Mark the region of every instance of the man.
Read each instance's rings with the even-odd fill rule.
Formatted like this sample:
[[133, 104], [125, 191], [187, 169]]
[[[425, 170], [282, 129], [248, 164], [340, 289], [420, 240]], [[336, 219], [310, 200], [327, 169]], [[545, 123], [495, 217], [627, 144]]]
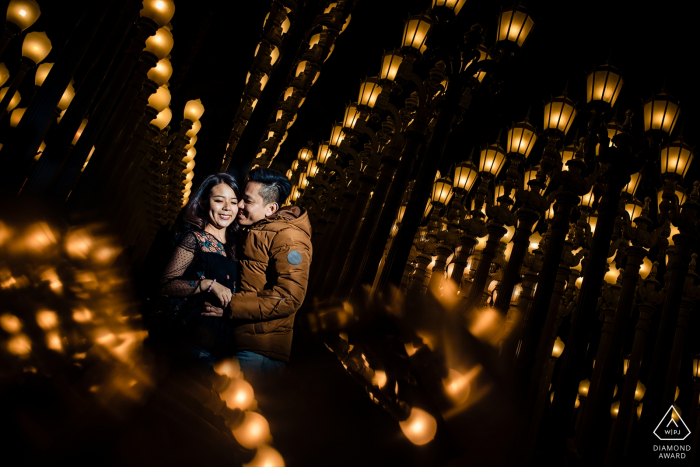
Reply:
[[283, 369], [290, 356], [294, 318], [305, 297], [312, 254], [311, 227], [307, 213], [299, 207], [279, 207], [285, 202], [291, 191], [291, 183], [287, 178], [275, 171], [258, 167], [250, 172], [241, 201], [237, 218], [244, 231], [241, 239], [242, 253], [239, 264], [240, 276], [239, 291], [233, 295], [226, 310], [207, 304], [205, 316], [222, 316], [233, 320], [238, 359], [242, 370], [249, 375], [275, 373]]

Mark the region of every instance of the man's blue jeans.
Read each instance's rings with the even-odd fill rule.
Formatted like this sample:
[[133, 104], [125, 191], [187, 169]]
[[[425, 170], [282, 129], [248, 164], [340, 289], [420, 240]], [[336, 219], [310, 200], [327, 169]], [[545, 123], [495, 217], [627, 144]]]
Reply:
[[249, 351], [242, 351], [235, 354], [234, 357], [238, 359], [241, 371], [244, 373], [244, 377], [252, 376], [254, 377], [259, 376], [265, 378], [279, 376], [285, 368], [285, 363], [280, 361], [274, 360], [259, 354]]

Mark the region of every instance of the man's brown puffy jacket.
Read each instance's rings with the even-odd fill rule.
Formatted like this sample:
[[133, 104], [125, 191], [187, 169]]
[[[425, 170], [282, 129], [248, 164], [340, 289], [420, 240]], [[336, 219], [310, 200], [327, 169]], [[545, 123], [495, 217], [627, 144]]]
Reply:
[[294, 316], [305, 298], [312, 256], [311, 225], [306, 211], [298, 207], [284, 207], [275, 214], [252, 225], [243, 237], [243, 247], [239, 267], [241, 274], [238, 292], [233, 294], [227, 315], [233, 320], [237, 351], [251, 351], [276, 360], [288, 362], [291, 349]]

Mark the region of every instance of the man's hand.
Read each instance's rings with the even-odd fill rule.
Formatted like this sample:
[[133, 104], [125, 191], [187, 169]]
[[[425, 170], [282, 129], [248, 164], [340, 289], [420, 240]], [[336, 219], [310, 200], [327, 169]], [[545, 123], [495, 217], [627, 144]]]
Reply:
[[201, 313], [204, 316], [206, 316], [223, 317], [224, 312], [223, 308], [218, 307], [211, 304], [207, 302], [205, 302], [204, 307], [205, 312]]

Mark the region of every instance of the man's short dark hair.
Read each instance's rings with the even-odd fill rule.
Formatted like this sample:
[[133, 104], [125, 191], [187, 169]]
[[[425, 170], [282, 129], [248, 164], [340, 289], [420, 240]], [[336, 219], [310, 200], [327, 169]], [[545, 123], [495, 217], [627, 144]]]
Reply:
[[249, 182], [256, 182], [262, 185], [259, 192], [265, 204], [276, 202], [281, 207], [291, 193], [291, 183], [287, 177], [280, 173], [274, 170], [266, 168], [256, 168], [249, 172], [248, 179]]

